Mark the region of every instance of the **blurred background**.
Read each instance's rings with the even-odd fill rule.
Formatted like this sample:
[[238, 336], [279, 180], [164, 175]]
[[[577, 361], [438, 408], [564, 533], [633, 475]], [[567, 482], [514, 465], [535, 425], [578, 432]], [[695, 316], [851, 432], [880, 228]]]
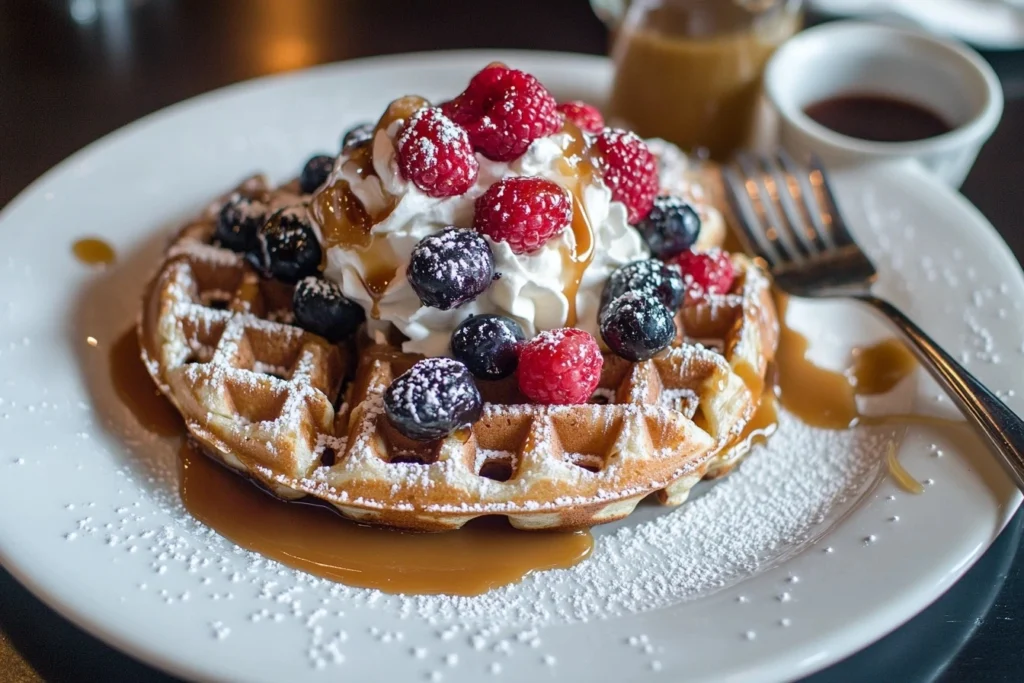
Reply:
[[[585, 0], [0, 0], [0, 208], [36, 178], [78, 149], [137, 118], [196, 95], [243, 80], [352, 58], [427, 50], [494, 47], [609, 54], [610, 31]], [[997, 544], [953, 590], [912, 622], [865, 652], [813, 678], [817, 681], [865, 680], [872, 676], [901, 681], [1020, 681], [1024, 673], [1024, 554], [1016, 552], [1023, 518], [1019, 514]], [[961, 190], [1001, 232], [1020, 261], [1024, 258], [1024, 185], [1024, 20], [1023, 1], [1013, 0], [818, 0], [805, 6], [804, 24], [816, 24], [837, 14], [881, 16], [887, 21], [910, 23], [973, 40], [999, 75], [1006, 99], [1005, 116]], [[0, 681], [170, 680], [86, 636], [37, 601], [0, 569]], [[593, 0], [605, 18], [621, 10], [622, 0]], [[303, 111], [295, 109], [295, 125], [302, 125]], [[737, 0], [753, 4], [772, 0]]]

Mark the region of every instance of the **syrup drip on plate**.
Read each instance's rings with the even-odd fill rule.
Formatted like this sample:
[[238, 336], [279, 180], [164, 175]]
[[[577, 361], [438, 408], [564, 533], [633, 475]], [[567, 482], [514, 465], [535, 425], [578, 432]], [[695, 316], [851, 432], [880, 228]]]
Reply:
[[116, 259], [116, 254], [113, 248], [106, 242], [97, 238], [83, 238], [74, 242], [72, 246], [72, 253], [78, 261], [84, 264], [92, 266], [104, 266], [112, 264]]
[[890, 475], [899, 487], [911, 494], [920, 494], [924, 492], [924, 486], [911, 475], [903, 466], [899, 460], [896, 445], [891, 443], [886, 458], [886, 464]]
[[594, 246], [594, 231], [584, 208], [582, 193], [584, 186], [591, 181], [595, 170], [591, 157], [591, 153], [582, 130], [568, 119], [561, 130], [568, 136], [568, 141], [563, 150], [563, 158], [559, 160], [559, 171], [572, 181], [569, 190], [572, 197], [573, 211], [571, 226], [574, 235], [575, 247], [571, 253], [565, 252], [562, 256], [564, 271], [569, 275], [562, 291], [568, 302], [566, 326], [574, 327], [578, 321], [577, 306], [578, 292], [585, 272], [593, 260], [595, 253]]
[[589, 556], [594, 544], [590, 532], [529, 532], [514, 530], [501, 518], [476, 520], [459, 531], [433, 534], [416, 534], [358, 525], [340, 517], [325, 505], [281, 501], [201, 454], [187, 437], [182, 419], [170, 402], [158, 391], [142, 363], [134, 327], [120, 337], [110, 348], [110, 377], [118, 396], [143, 427], [155, 435], [180, 437], [180, 492], [185, 509], [195, 518], [238, 545], [293, 568], [348, 585], [378, 589], [389, 593], [475, 595], [520, 580], [532, 571], [571, 567]]

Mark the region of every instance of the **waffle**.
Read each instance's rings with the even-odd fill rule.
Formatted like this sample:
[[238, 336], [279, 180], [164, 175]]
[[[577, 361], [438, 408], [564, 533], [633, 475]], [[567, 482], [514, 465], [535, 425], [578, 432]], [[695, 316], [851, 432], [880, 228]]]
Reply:
[[[664, 505], [679, 505], [702, 477], [725, 473], [742, 455], [742, 433], [760, 398], [767, 365], [774, 352], [778, 328], [765, 275], [749, 258], [733, 255], [738, 275], [731, 292], [682, 310], [676, 320], [680, 331], [673, 345], [651, 360], [633, 364], [608, 352], [599, 385], [589, 405], [535, 406], [523, 399], [513, 379], [478, 383], [486, 404], [479, 422], [444, 439], [426, 444], [409, 440], [393, 429], [384, 415], [383, 395], [390, 382], [420, 358], [400, 351], [398, 340], [363, 341], [358, 349], [331, 344], [290, 324], [291, 286], [260, 278], [237, 253], [211, 245], [217, 204], [179, 233], [147, 292], [139, 328], [143, 358], [152, 377], [184, 416], [189, 431], [211, 457], [250, 477], [283, 499], [311, 497], [333, 504], [343, 516], [358, 521], [429, 532], [457, 528], [479, 515], [503, 515], [521, 529], [575, 529], [620, 519], [651, 493]], [[258, 177], [239, 188], [275, 205], [307, 201], [289, 186], [271, 192]]]

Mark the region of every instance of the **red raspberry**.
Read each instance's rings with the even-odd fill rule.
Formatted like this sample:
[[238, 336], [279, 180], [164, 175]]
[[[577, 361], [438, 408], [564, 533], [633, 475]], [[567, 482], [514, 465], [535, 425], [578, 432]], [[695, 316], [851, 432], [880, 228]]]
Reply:
[[681, 270], [685, 287], [685, 305], [694, 304], [704, 299], [707, 294], [723, 294], [728, 292], [732, 286], [735, 276], [734, 266], [728, 254], [718, 248], [698, 253], [689, 249], [679, 254], [675, 260]]
[[444, 112], [467, 130], [474, 147], [487, 158], [498, 161], [509, 161], [522, 155], [534, 140], [558, 131], [561, 126], [561, 118], [556, 111], [556, 101], [537, 79], [526, 73], [497, 64], [488, 66], [474, 76], [465, 91], [444, 106]]
[[497, 242], [507, 242], [515, 254], [526, 254], [537, 249], [570, 224], [573, 210], [570, 197], [562, 187], [552, 181], [539, 177], [511, 177], [500, 181], [490, 186], [487, 191], [476, 200], [473, 225], [474, 229]]
[[606, 128], [596, 139], [596, 145], [601, 154], [600, 164], [605, 184], [610, 188], [614, 199], [627, 205], [629, 224], [636, 224], [650, 213], [659, 190], [659, 182], [656, 157], [652, 154], [644, 141], [634, 133], [618, 129]]
[[520, 390], [533, 402], [543, 404], [575, 404], [587, 402], [598, 385], [603, 364], [603, 358], [596, 340], [588, 332], [574, 328], [564, 328], [543, 332], [525, 344], [521, 350], [517, 372]]
[[424, 108], [414, 113], [404, 126], [396, 141], [397, 162], [402, 176], [413, 182], [420, 190], [433, 197], [444, 197], [462, 195], [476, 182], [479, 167], [466, 131], [457, 125], [436, 108]]
[[561, 103], [557, 107], [557, 111], [561, 112], [567, 119], [575, 124], [583, 131], [596, 134], [601, 133], [605, 126], [603, 117], [599, 110], [594, 106], [578, 100]]

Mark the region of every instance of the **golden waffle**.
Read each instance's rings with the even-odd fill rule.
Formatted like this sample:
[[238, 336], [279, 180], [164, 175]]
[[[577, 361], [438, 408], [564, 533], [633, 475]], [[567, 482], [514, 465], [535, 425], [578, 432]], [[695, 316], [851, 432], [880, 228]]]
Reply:
[[[668, 506], [684, 502], [691, 487], [709, 472], [724, 471], [740, 456], [736, 444], [760, 397], [766, 367], [774, 352], [777, 327], [767, 280], [760, 269], [744, 256], [733, 256], [738, 275], [732, 291], [679, 313], [681, 330], [675, 344], [654, 359], [634, 364], [607, 353], [599, 387], [590, 404], [566, 406], [531, 405], [520, 395], [513, 379], [479, 383], [485, 402], [482, 417], [473, 427], [428, 444], [410, 441], [392, 428], [383, 413], [383, 395], [389, 383], [420, 357], [399, 352], [400, 345], [378, 341], [361, 348], [357, 374], [337, 403], [351, 352], [290, 324], [291, 286], [259, 278], [238, 254], [210, 245], [218, 203], [178, 235], [147, 294], [140, 329], [144, 360], [154, 379], [183, 415], [190, 432], [212, 456], [288, 499], [310, 496], [330, 503], [350, 519], [418, 530], [450, 530], [482, 515], [506, 515], [514, 526], [526, 529], [565, 529], [585, 527], [622, 518], [651, 493]], [[288, 187], [269, 193], [261, 179], [253, 179], [241, 188], [276, 205], [305, 201]]]

